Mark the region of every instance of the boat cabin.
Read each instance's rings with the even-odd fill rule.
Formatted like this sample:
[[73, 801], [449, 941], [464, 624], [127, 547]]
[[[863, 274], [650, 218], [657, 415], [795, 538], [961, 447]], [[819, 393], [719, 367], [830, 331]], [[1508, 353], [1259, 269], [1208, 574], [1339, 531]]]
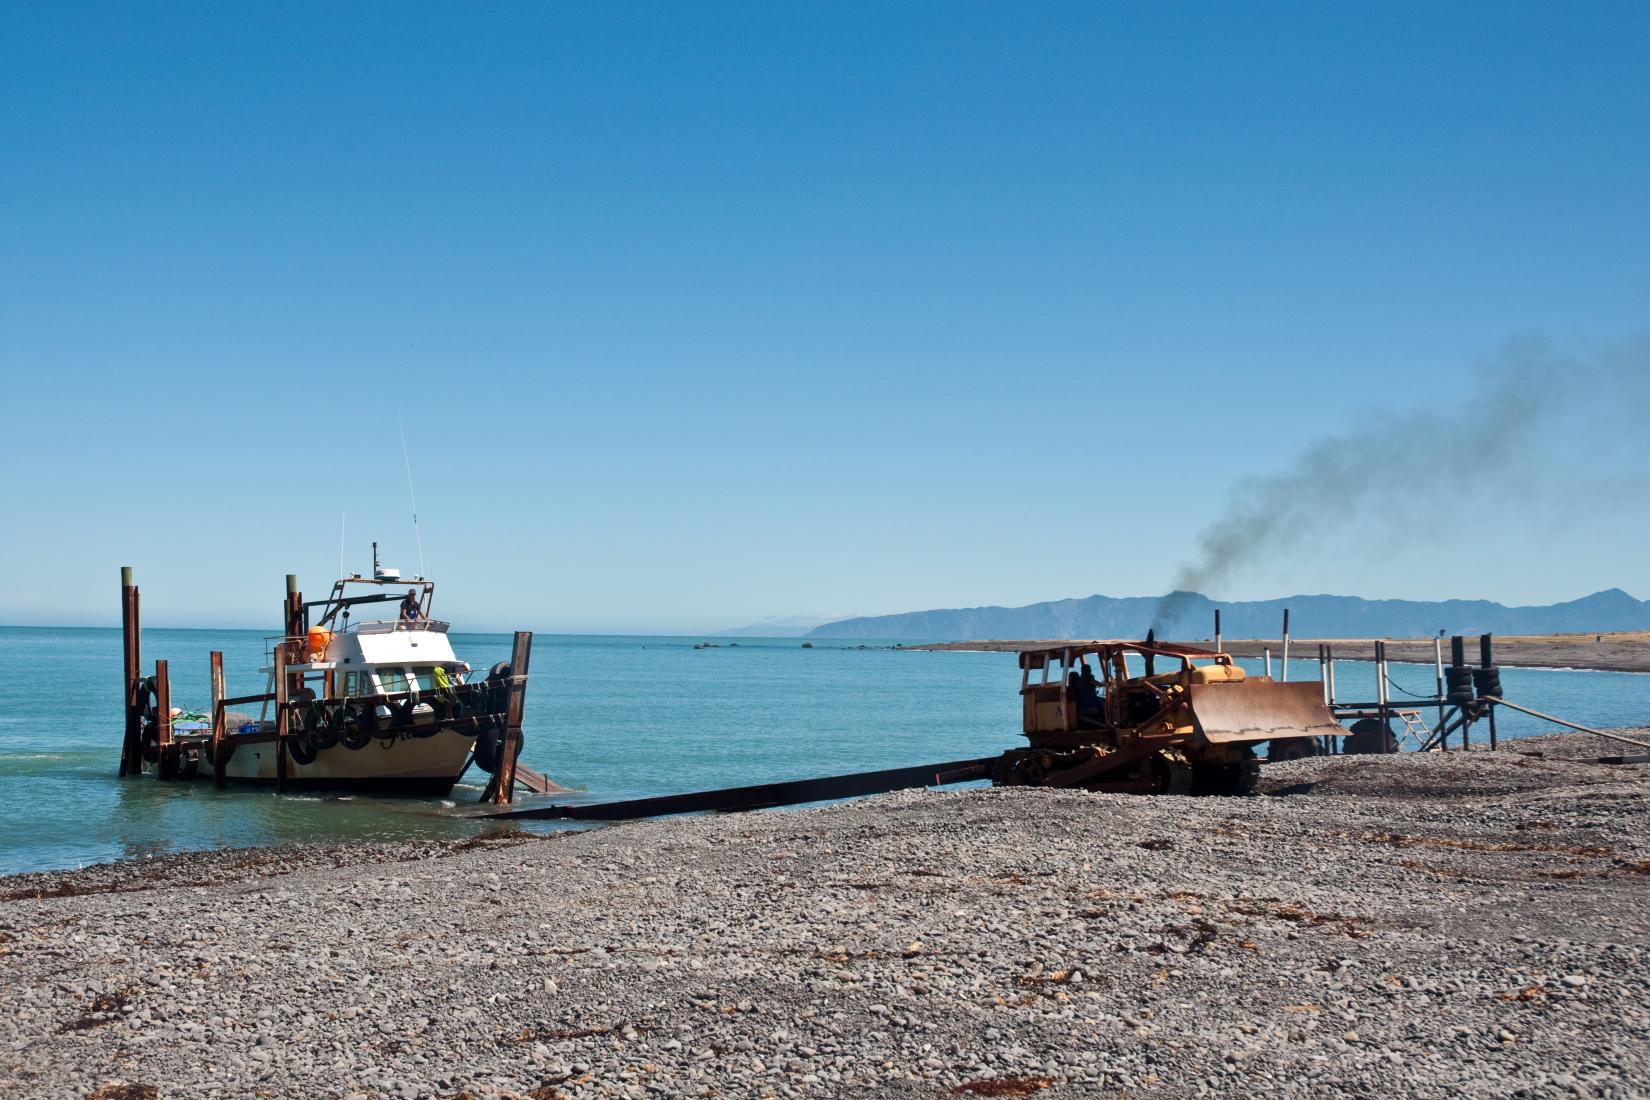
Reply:
[[379, 696], [426, 696], [440, 689], [438, 667], [444, 671], [449, 687], [465, 683], [471, 667], [458, 659], [447, 636], [450, 624], [430, 617], [435, 582], [420, 578], [404, 581], [395, 570], [381, 570], [371, 579], [358, 574], [337, 580], [327, 599], [301, 604], [285, 636], [272, 640], [270, 667], [263, 670], [274, 679], [274, 646], [285, 646], [286, 670], [294, 679], [295, 693], [310, 693], [321, 699], [358, 699]]

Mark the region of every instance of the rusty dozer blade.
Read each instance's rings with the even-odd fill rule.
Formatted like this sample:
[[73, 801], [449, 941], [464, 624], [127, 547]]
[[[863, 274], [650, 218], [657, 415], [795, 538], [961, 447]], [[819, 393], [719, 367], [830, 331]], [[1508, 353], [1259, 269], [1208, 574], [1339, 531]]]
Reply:
[[1195, 684], [1190, 687], [1190, 706], [1196, 731], [1211, 743], [1249, 742], [1298, 737], [1344, 736], [1347, 731], [1337, 723], [1332, 712], [1322, 701], [1322, 684], [1308, 681], [1280, 683], [1250, 680], [1243, 682]]

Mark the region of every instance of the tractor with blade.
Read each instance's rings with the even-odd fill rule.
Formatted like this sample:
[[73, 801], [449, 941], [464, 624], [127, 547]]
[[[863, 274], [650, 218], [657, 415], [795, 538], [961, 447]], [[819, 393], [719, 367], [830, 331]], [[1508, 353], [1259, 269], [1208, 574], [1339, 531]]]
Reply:
[[1323, 699], [1322, 685], [1314, 681], [1276, 682], [1268, 676], [1249, 675], [1225, 653], [1148, 639], [1144, 642], [1086, 641], [1022, 650], [1019, 655], [1024, 734], [1030, 746], [1009, 750], [992, 765], [991, 776], [995, 784], [1067, 787], [1134, 793], [1243, 794], [1253, 792], [1260, 772], [1254, 746], [1270, 741], [1277, 756], [1281, 747], [1347, 734]]

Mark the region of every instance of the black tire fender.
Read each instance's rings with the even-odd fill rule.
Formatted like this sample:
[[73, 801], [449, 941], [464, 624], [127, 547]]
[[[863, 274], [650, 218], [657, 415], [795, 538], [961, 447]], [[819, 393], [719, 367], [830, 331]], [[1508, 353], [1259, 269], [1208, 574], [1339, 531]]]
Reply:
[[151, 719], [157, 717], [158, 694], [154, 675], [142, 678], [138, 681], [135, 696], [136, 705], [144, 716]]
[[348, 720], [359, 732], [370, 736], [377, 733], [381, 723], [376, 704], [369, 702], [358, 702], [350, 705], [349, 710]]
[[512, 673], [511, 664], [506, 661], [501, 661], [492, 666], [486, 679], [487, 689], [486, 708], [491, 713], [503, 713], [508, 703], [509, 683]]
[[287, 738], [286, 744], [288, 753], [294, 762], [301, 766], [313, 763], [317, 756], [317, 749], [306, 732]]
[[372, 741], [377, 730], [378, 722], [374, 706], [368, 703], [351, 703], [342, 708], [346, 725], [350, 728], [340, 736], [339, 743], [349, 750], [360, 750]]
[[1349, 735], [1342, 740], [1342, 753], [1348, 755], [1396, 753], [1399, 749], [1399, 743], [1389, 723], [1384, 726], [1377, 718], [1364, 718], [1352, 723]]
[[314, 720], [310, 730], [312, 740], [318, 750], [333, 748], [338, 742], [343, 724], [341, 714], [343, 708], [335, 703], [323, 704], [317, 703], [314, 708]]
[[392, 728], [404, 727], [413, 723], [413, 713], [416, 702], [413, 697], [409, 696], [403, 700], [388, 705], [391, 711], [390, 724]]
[[490, 727], [479, 732], [476, 737], [474, 749], [474, 763], [481, 770], [490, 774], [496, 774], [500, 765], [503, 753], [502, 730]]

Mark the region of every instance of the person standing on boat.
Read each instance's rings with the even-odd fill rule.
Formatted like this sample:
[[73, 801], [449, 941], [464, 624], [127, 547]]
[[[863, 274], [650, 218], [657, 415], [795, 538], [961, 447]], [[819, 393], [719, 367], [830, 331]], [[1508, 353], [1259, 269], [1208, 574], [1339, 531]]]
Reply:
[[456, 701], [452, 688], [452, 681], [445, 664], [437, 664], [432, 669], [430, 675], [437, 713], [444, 718], [454, 717], [454, 705]]
[[421, 608], [415, 590], [409, 590], [400, 607], [400, 616], [402, 621], [409, 622], [415, 622], [419, 620], [421, 613]]

